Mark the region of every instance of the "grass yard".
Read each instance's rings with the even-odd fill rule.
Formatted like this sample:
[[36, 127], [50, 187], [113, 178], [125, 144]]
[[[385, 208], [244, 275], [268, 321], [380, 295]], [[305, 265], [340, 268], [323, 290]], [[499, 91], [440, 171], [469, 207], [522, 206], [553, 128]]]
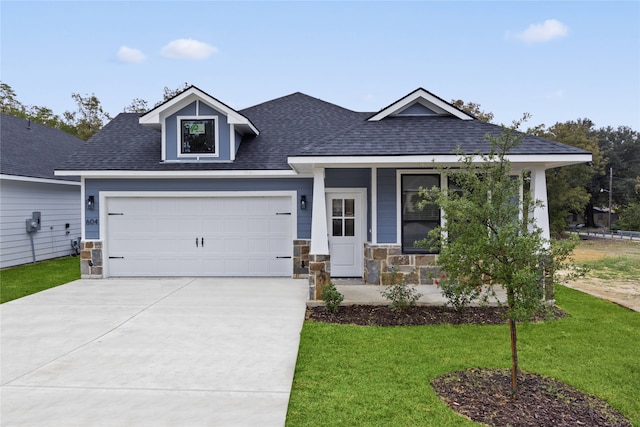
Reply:
[[[429, 383], [432, 378], [448, 372], [474, 367], [510, 368], [509, 330], [507, 325], [483, 326], [367, 327], [308, 322], [304, 324], [286, 426], [453, 426], [478, 425], [458, 415], [439, 400]], [[522, 324], [518, 326], [519, 362], [523, 370], [556, 378], [605, 400], [640, 427], [640, 314], [574, 290], [559, 286], [557, 290], [557, 302], [570, 316], [564, 319], [540, 324]]]
[[0, 303], [6, 302], [48, 289], [80, 278], [80, 262], [78, 257], [65, 257], [52, 260], [42, 261], [35, 264], [31, 264], [4, 269], [0, 271]]

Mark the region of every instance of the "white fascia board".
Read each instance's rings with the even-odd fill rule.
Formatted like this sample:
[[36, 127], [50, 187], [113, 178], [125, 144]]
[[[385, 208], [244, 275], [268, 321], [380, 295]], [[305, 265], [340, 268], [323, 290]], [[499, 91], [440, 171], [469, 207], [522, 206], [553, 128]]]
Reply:
[[[306, 170], [309, 166], [332, 167], [361, 167], [365, 166], [388, 167], [419, 167], [424, 168], [428, 167], [454, 165], [460, 163], [460, 156], [453, 154], [447, 155], [418, 155], [396, 156], [319, 156], [299, 157], [288, 157], [288, 163], [297, 170]], [[513, 155], [505, 157], [513, 164], [543, 165], [545, 169], [588, 162], [592, 160], [591, 154], [548, 155], [539, 154], [535, 155]], [[473, 163], [481, 163], [481, 158], [479, 157]]]
[[240, 170], [218, 171], [133, 171], [111, 170], [107, 171], [93, 170], [78, 170], [74, 171], [66, 170], [64, 171], [56, 171], [56, 175], [65, 176], [81, 176], [84, 178], [121, 178], [125, 179], [136, 178], [168, 178], [172, 179], [185, 178], [291, 178], [312, 177], [312, 174], [302, 175], [293, 170]]
[[229, 123], [236, 125], [244, 125], [258, 136], [259, 132], [248, 118], [239, 113], [216, 99], [194, 87], [192, 87], [173, 99], [144, 115], [139, 119], [139, 123], [145, 125], [161, 125], [163, 118], [185, 107], [194, 101], [198, 100], [207, 104], [213, 108], [225, 114]]
[[473, 120], [473, 117], [468, 115], [440, 99], [423, 89], [419, 89], [392, 104], [368, 119], [370, 121], [378, 121], [399, 111], [409, 106], [418, 100], [418, 101], [422, 100], [421, 104], [427, 107], [434, 105], [436, 110], [442, 110], [450, 114], [463, 120]]
[[[81, 182], [77, 181], [73, 181], [50, 179], [40, 178], [20, 176], [12, 175], [0, 174], [0, 179], [14, 181], [28, 182], [35, 183], [54, 184], [61, 185], [80, 186]], [[80, 176], [77, 174], [70, 174], [64, 176]], [[57, 173], [54, 175], [58, 175]]]

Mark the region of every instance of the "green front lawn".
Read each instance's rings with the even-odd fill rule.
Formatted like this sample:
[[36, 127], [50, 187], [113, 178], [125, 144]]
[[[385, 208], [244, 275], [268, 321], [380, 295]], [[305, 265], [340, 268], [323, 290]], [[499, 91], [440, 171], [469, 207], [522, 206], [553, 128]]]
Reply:
[[[324, 324], [307, 321], [304, 325], [287, 418], [287, 426], [451, 426], [478, 425], [458, 415], [439, 400], [429, 384], [431, 379], [447, 372], [474, 367], [511, 367], [508, 325], [481, 326], [369, 327]], [[567, 318], [540, 324], [518, 325], [519, 361], [521, 369], [556, 378], [607, 401], [635, 424], [640, 427], [640, 314], [582, 293], [560, 286], [557, 291], [558, 304], [571, 315]]]
[[31, 264], [4, 269], [0, 271], [0, 303], [6, 302], [48, 289], [80, 278], [80, 262], [78, 257], [65, 257]]

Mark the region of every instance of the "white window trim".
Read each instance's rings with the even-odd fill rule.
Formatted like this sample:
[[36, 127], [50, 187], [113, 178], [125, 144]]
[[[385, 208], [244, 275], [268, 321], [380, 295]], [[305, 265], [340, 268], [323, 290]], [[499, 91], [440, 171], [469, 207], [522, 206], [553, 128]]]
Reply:
[[[187, 158], [191, 159], [210, 158], [219, 158], [219, 116], [215, 115], [188, 115], [186, 116], [177, 116], [176, 119], [177, 141], [177, 158]], [[181, 124], [182, 120], [214, 120], [214, 154], [194, 153], [181, 153], [182, 139], [182, 128]]]

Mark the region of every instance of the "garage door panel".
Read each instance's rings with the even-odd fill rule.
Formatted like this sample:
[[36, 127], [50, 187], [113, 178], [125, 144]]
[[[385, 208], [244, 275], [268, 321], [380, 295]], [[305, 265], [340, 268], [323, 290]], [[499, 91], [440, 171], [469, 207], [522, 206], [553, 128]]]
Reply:
[[118, 259], [109, 259], [109, 274], [113, 276], [190, 276], [211, 275], [290, 276], [292, 269], [291, 260], [294, 223], [290, 214], [292, 202], [290, 197], [212, 197], [206, 198], [190, 197], [186, 198], [154, 197], [108, 198], [108, 210], [119, 214], [107, 217], [107, 254]]
[[238, 238], [234, 237], [234, 238], [229, 237], [224, 239], [224, 251], [231, 254], [235, 254], [240, 253], [240, 254], [248, 252], [249, 248], [248, 243], [246, 238]]

